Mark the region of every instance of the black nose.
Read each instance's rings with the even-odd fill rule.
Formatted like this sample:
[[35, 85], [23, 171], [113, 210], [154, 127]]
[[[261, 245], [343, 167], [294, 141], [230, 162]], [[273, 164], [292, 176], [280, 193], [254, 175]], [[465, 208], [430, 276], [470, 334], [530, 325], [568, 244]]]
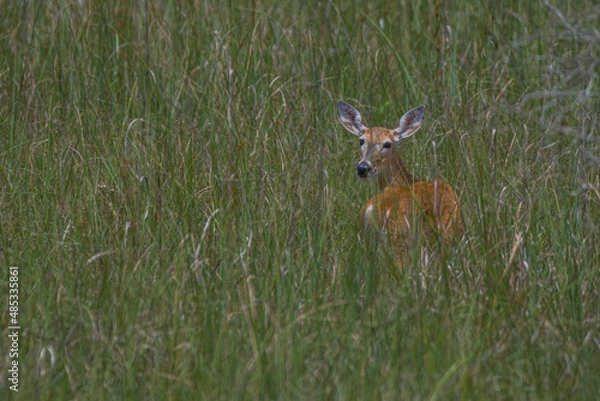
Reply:
[[358, 164], [357, 168], [357, 172], [360, 177], [366, 177], [369, 172], [371, 169], [371, 168], [367, 163], [363, 162], [362, 162]]

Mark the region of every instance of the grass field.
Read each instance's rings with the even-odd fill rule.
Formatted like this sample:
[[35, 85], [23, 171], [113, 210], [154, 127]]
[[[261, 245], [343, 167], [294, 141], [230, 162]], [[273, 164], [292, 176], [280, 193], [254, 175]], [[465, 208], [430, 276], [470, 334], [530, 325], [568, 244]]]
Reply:
[[[421, 399], [594, 400], [600, 393], [600, 129], [600, 6], [593, 1], [338, 1], [222, 1], [174, 2], [144, 1], [57, 1], [0, 3], [0, 260], [3, 267], [2, 288], [8, 295], [12, 265], [18, 269], [18, 357], [9, 357], [11, 316], [7, 296], [2, 303], [0, 398], [29, 400], [180, 399], [231, 400], [417, 400]], [[424, 265], [417, 258], [402, 272], [385, 249], [375, 255], [359, 236], [358, 210], [377, 190], [375, 184], [357, 178], [358, 141], [337, 122], [335, 103], [339, 98], [354, 104], [370, 124], [394, 127], [404, 112], [423, 103], [427, 108], [424, 127], [399, 150], [411, 172], [429, 180], [444, 178], [460, 195], [466, 233], [460, 242]], [[9, 367], [18, 360], [18, 393], [11, 390]]]

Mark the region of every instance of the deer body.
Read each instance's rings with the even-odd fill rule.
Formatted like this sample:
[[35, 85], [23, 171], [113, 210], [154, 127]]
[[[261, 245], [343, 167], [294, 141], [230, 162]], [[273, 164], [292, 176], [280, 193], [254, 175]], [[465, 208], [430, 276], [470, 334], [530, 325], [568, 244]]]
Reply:
[[347, 103], [339, 101], [337, 105], [339, 118], [346, 129], [359, 137], [361, 146], [361, 158], [357, 167], [357, 173], [362, 178], [376, 178], [381, 192], [369, 200], [362, 208], [360, 214], [361, 226], [374, 230], [387, 233], [398, 255], [405, 254], [406, 245], [415, 230], [422, 230], [428, 242], [433, 243], [439, 236], [447, 242], [461, 234], [463, 229], [458, 202], [458, 196], [451, 186], [439, 179], [431, 182], [423, 181], [414, 176], [407, 170], [395, 149], [401, 141], [413, 135], [421, 126], [424, 115], [424, 107], [420, 106], [407, 112], [401, 119], [398, 127], [392, 130], [380, 127], [367, 128], [359, 112]]

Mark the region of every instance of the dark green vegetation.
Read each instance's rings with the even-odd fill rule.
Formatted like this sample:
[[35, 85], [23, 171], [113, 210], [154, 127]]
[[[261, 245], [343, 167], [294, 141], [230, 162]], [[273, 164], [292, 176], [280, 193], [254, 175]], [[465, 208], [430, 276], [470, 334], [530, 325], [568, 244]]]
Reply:
[[[600, 7], [592, 1], [400, 1], [222, 1], [188, 2], [0, 2], [0, 254], [3, 290], [8, 287], [8, 266], [20, 267], [20, 393], [9, 392], [6, 381], [9, 359], [2, 353], [0, 395], [32, 400], [105, 399], [340, 399], [594, 399], [600, 392], [600, 182], [599, 178]], [[402, 273], [385, 257], [372, 256], [358, 237], [358, 210], [377, 188], [355, 176], [359, 142], [338, 123], [334, 103], [343, 98], [359, 108], [369, 124], [393, 127], [404, 112], [422, 103], [428, 107], [424, 127], [399, 150], [412, 172], [426, 179], [445, 178], [461, 196], [466, 232], [461, 242], [427, 263], [415, 262]], [[2, 351], [9, 347], [7, 301], [2, 301]]]

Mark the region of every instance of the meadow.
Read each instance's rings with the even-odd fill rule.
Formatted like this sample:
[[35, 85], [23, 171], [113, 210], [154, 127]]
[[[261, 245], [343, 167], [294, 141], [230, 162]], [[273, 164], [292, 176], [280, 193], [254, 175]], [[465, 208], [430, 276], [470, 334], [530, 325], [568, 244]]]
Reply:
[[[1, 304], [0, 398], [32, 400], [192, 400], [444, 400], [448, 399], [525, 400], [593, 400], [600, 394], [600, 129], [600, 5], [590, 0], [559, 0], [478, 2], [474, 0], [362, 1], [136, 1], [106, 2], [52, 0], [43, 2], [0, 2], [0, 254], [3, 291], [9, 292], [11, 265], [18, 270], [18, 358], [9, 357], [11, 316], [6, 296]], [[398, 150], [409, 169], [424, 179], [444, 178], [459, 193], [465, 229], [463, 238], [426, 263], [418, 258], [400, 270], [385, 247], [374, 251], [360, 234], [358, 211], [378, 190], [375, 183], [357, 178], [358, 141], [338, 123], [335, 102], [341, 98], [355, 105], [371, 125], [394, 127], [404, 112], [423, 103], [426, 107], [425, 126]], [[19, 363], [19, 392], [11, 391], [8, 371], [14, 359]]]

